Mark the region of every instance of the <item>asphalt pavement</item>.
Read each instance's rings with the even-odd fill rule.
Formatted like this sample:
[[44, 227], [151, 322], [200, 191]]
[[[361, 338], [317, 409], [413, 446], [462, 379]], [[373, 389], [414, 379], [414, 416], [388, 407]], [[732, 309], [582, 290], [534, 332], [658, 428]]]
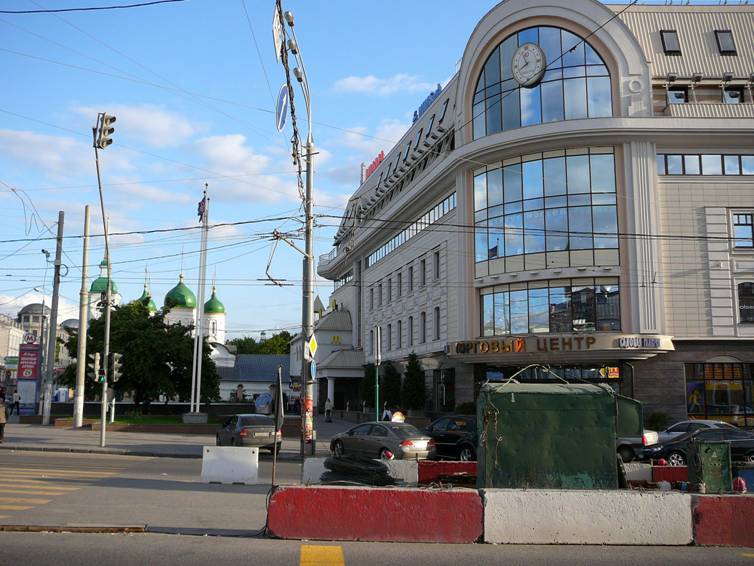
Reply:
[[754, 550], [730, 548], [670, 547], [543, 546], [407, 544], [369, 543], [326, 543], [240, 538], [181, 536], [152, 534], [120, 535], [0, 533], [0, 564], [100, 566], [104, 564], [117, 565], [157, 566], [178, 564], [185, 566], [213, 564], [316, 565], [326, 566], [403, 564], [409, 562], [413, 566], [456, 566], [468, 564], [503, 564], [510, 566], [609, 564], [613, 566], [639, 565], [646, 566], [674, 565], [691, 566], [730, 565], [754, 565]]

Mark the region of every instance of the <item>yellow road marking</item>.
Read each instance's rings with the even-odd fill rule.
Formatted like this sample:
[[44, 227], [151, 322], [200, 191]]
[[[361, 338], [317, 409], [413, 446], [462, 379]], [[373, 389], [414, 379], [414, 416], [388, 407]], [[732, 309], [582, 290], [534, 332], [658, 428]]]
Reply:
[[300, 566], [344, 566], [345, 562], [342, 547], [338, 546], [312, 545], [302, 545], [300, 551]]
[[31, 506], [7, 505], [0, 505], [0, 510], [15, 511], [21, 511], [28, 510], [34, 508]]
[[67, 487], [55, 485], [54, 483], [43, 482], [37, 483], [29, 483], [23, 480], [3, 479], [5, 480], [0, 480], [0, 487], [7, 488], [32, 489], [52, 489], [60, 491], [75, 491], [80, 489], [80, 487]]
[[754, 558], [754, 553], [741, 553], [740, 556], [748, 558]]
[[47, 490], [40, 490], [34, 489], [34, 490], [25, 488], [21, 489], [12, 489], [0, 488], [0, 493], [7, 493], [23, 495], [48, 495], [52, 496], [61, 495], [65, 495], [68, 493], [64, 491], [54, 490], [55, 491]]
[[0, 467], [0, 471], [3, 471], [13, 473], [20, 473], [32, 475], [59, 475], [68, 476], [75, 475], [96, 478], [101, 477], [105, 477], [113, 475], [118, 472], [94, 472], [82, 470], [64, 470], [46, 469], [28, 468], [6, 467]]
[[0, 503], [22, 503], [37, 504], [39, 505], [48, 503], [52, 500], [46, 499], [29, 498], [7, 497], [0, 497]]
[[0, 515], [0, 519], [3, 519], [11, 517], [8, 515]]

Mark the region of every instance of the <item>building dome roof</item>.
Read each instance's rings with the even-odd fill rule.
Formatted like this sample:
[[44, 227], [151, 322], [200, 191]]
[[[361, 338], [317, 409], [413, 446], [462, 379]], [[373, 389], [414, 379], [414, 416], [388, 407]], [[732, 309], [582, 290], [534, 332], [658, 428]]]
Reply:
[[62, 322], [61, 325], [63, 328], [71, 330], [77, 330], [79, 327], [79, 320], [74, 318], [70, 318], [72, 319], [67, 319]]
[[[90, 293], [95, 294], [99, 294], [106, 293], [107, 289], [107, 272], [108, 272], [106, 259], [100, 263], [100, 276], [92, 282], [90, 289]], [[115, 281], [111, 279], [111, 294], [115, 295], [119, 294], [118, 287]]]
[[49, 315], [51, 309], [46, 305], [42, 305], [42, 303], [32, 303], [23, 307], [18, 313], [19, 317], [23, 315]]
[[146, 284], [145, 284], [143, 292], [141, 296], [137, 301], [141, 302], [147, 309], [150, 314], [155, 313], [157, 309], [156, 305], [148, 289]]
[[204, 308], [204, 314], [225, 314], [225, 308], [222, 302], [217, 298], [216, 294], [216, 290], [213, 285], [212, 294], [209, 300], [205, 303]]
[[164, 303], [166, 308], [171, 309], [175, 307], [179, 307], [192, 309], [196, 307], [196, 298], [194, 294], [184, 283], [184, 277], [182, 273], [179, 277], [179, 283], [166, 294]]

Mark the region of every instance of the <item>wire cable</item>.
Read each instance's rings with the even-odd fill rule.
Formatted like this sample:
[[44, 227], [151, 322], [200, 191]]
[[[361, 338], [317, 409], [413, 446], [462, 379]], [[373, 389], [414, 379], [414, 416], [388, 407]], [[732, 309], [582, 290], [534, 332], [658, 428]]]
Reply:
[[152, 0], [152, 1], [128, 4], [101, 6], [79, 7], [51, 9], [25, 10], [0, 10], [0, 14], [47, 14], [52, 13], [75, 12], [100, 11], [109, 10], [126, 9], [151, 6], [161, 4], [183, 2], [186, 0]]

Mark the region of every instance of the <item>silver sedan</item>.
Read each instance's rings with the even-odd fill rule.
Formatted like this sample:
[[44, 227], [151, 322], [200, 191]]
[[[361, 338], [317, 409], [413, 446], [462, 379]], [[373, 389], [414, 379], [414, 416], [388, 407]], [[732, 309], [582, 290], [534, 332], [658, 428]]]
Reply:
[[420, 431], [412, 425], [404, 423], [375, 421], [357, 425], [348, 430], [333, 437], [330, 446], [331, 451], [335, 456], [350, 455], [357, 455], [387, 460], [398, 459], [425, 459], [434, 454], [435, 444], [433, 439]]

